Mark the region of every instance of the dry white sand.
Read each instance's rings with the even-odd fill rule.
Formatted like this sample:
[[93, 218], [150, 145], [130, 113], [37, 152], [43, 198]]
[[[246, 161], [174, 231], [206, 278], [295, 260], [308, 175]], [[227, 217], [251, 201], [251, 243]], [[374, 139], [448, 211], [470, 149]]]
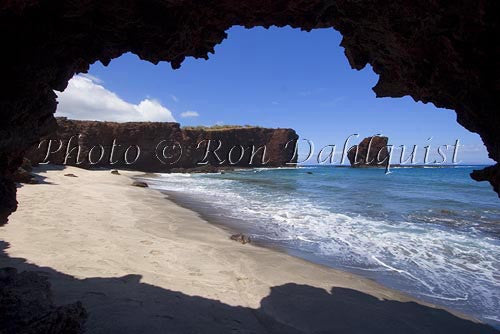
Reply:
[[[48, 276], [52, 284], [56, 301], [61, 304], [81, 300], [89, 312], [88, 331], [94, 333], [157, 333], [186, 332], [207, 333], [231, 332], [244, 333], [281, 331], [277, 323], [287, 323], [301, 332], [333, 328], [326, 319], [309, 319], [333, 306], [324, 304], [318, 311], [313, 306], [330, 297], [332, 287], [349, 288], [360, 292], [339, 289], [336, 314], [341, 318], [334, 320], [340, 323], [351, 315], [362, 324], [372, 317], [378, 318], [381, 326], [388, 326], [386, 318], [408, 305], [436, 312], [436, 310], [411, 303], [388, 303], [383, 300], [410, 301], [408, 297], [361, 277], [313, 264], [280, 252], [230, 240], [227, 232], [205, 221], [196, 213], [176, 205], [159, 192], [151, 189], [131, 186], [130, 176], [137, 173], [120, 171], [121, 175], [113, 175], [108, 171], [90, 171], [72, 167], [48, 170], [39, 173], [44, 179], [45, 184], [25, 185], [18, 189], [19, 208], [10, 218], [8, 224], [0, 228], [0, 238], [9, 244], [5, 252], [9, 257], [0, 257], [0, 266], [15, 266], [22, 270], [37, 270]], [[300, 317], [306, 309], [314, 313]], [[76, 174], [76, 178], [63, 175], [68, 173]], [[254, 312], [260, 308], [266, 312]], [[303, 287], [288, 283], [307, 285]]]

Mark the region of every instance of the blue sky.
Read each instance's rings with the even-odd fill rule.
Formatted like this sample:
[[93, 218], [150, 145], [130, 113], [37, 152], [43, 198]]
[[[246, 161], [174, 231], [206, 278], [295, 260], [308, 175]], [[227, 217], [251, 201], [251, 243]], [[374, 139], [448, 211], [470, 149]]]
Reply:
[[[376, 84], [378, 77], [368, 65], [363, 71], [352, 71], [340, 45], [341, 35], [333, 29], [322, 29], [306, 32], [291, 28], [249, 29], [234, 27], [228, 31], [228, 38], [215, 48], [215, 52], [208, 60], [188, 58], [179, 70], [172, 70], [168, 63], [152, 64], [141, 60], [131, 53], [114, 60], [106, 68], [100, 62], [92, 65], [85, 82], [75, 83], [61, 95], [57, 114], [77, 118], [90, 118], [125, 121], [130, 120], [175, 120], [184, 125], [245, 124], [269, 127], [289, 127], [295, 129], [300, 136], [312, 140], [317, 148], [329, 144], [336, 144], [339, 150], [348, 136], [357, 132], [361, 138], [380, 133], [389, 137], [390, 144], [411, 146], [431, 144], [431, 153], [437, 145], [454, 144], [458, 138], [463, 146], [459, 149], [458, 158], [464, 163], [491, 163], [479, 136], [469, 132], [456, 123], [456, 116], [453, 111], [437, 108], [430, 104], [415, 103], [410, 97], [377, 99], [371, 88]], [[93, 117], [95, 110], [107, 105], [98, 117]]]

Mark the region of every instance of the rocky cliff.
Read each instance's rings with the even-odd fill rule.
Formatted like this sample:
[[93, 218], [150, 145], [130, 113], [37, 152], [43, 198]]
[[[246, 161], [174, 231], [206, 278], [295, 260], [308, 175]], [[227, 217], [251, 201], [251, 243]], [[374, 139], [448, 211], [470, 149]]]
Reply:
[[348, 158], [352, 167], [385, 167], [389, 163], [387, 146], [388, 144], [388, 137], [380, 136], [374, 136], [365, 138], [357, 145], [351, 148], [348, 153]]
[[286, 166], [296, 161], [294, 154], [295, 143], [298, 137], [293, 129], [272, 129], [256, 127], [235, 127], [182, 129], [178, 123], [158, 122], [129, 122], [125, 123], [69, 120], [65, 118], [57, 118], [58, 129], [54, 134], [46, 137], [26, 154], [33, 163], [43, 163], [64, 164], [86, 168], [104, 167], [109, 168], [124, 168], [148, 172], [182, 171], [196, 168], [209, 171], [222, 167], [269, 167]]

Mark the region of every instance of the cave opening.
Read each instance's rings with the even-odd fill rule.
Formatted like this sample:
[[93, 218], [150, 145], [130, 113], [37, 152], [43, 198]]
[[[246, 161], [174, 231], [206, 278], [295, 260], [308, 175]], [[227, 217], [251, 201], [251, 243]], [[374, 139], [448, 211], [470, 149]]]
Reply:
[[[183, 126], [227, 126], [232, 124], [292, 128], [315, 145], [316, 153], [328, 146], [341, 147], [352, 134], [356, 134], [359, 139], [377, 134], [388, 136], [394, 147], [394, 155], [399, 156], [406, 147], [420, 147], [412, 157], [411, 164], [442, 161], [449, 164], [489, 165], [494, 161], [487, 157], [487, 151], [479, 136], [466, 130], [454, 122], [455, 114], [452, 110], [438, 108], [429, 103], [416, 102], [409, 96], [398, 98], [377, 98], [372, 89], [380, 78], [368, 64], [362, 71], [352, 71], [341, 46], [342, 35], [334, 29], [314, 29], [308, 32], [289, 27], [251, 28], [236, 26], [226, 31], [228, 38], [218, 45], [208, 59], [187, 58], [179, 69], [172, 70], [169, 63], [164, 62], [154, 65], [130, 53], [123, 54], [105, 66], [99, 62], [91, 65], [88, 73], [74, 75], [64, 93], [58, 93], [58, 107], [55, 115], [72, 119], [111, 121], [154, 121], [179, 122]], [[300, 146], [302, 162], [308, 164], [318, 163], [313, 157], [307, 159], [311, 147], [305, 144]], [[453, 148], [457, 140], [461, 141], [459, 156], [454, 150], [441, 154], [446, 145]], [[333, 160], [339, 163], [344, 160], [337, 149]], [[432, 154], [428, 156], [429, 147]]]

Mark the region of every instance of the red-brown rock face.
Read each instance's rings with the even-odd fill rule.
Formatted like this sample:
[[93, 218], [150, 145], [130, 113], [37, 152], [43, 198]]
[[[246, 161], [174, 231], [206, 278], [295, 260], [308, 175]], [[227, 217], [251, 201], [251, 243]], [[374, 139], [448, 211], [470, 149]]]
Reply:
[[[20, 164], [25, 150], [55, 129], [54, 113], [56, 106], [54, 90], [62, 91], [73, 74], [88, 71], [89, 65], [99, 60], [106, 64], [128, 50], [151, 62], [169, 61], [175, 69], [189, 56], [205, 58], [226, 37], [225, 30], [234, 25], [254, 26], [287, 25], [308, 30], [315, 28], [333, 27], [342, 33], [345, 53], [352, 67], [359, 70], [370, 63], [380, 78], [374, 90], [378, 96], [400, 97], [408, 94], [417, 100], [456, 110], [458, 122], [469, 130], [480, 134], [492, 159], [500, 162], [499, 115], [500, 85], [498, 79], [500, 55], [496, 40], [500, 39], [498, 15], [500, 8], [499, 0], [424, 0], [418, 1], [300, 0], [244, 0], [236, 1], [150, 0], [110, 1], [8, 0], [0, 2], [0, 33], [2, 44], [0, 67], [2, 86], [0, 101], [0, 221], [16, 208], [15, 189], [11, 176]], [[476, 180], [489, 180], [498, 190], [498, 175], [500, 168], [497, 163], [494, 172], [476, 173]]]
[[35, 145], [26, 156], [34, 163], [43, 163], [64, 164], [86, 168], [106, 167], [111, 168], [123, 168], [149, 172], [164, 172], [198, 168], [206, 170], [215, 170], [219, 167], [267, 167], [288, 166], [296, 161], [294, 154], [295, 143], [298, 137], [293, 129], [271, 129], [256, 127], [248, 127], [220, 129], [181, 129], [178, 123], [158, 122], [132, 122], [124, 123], [69, 120], [65, 118], [57, 118], [58, 128], [56, 133], [45, 138], [39, 145]]
[[351, 149], [348, 153], [348, 158], [352, 167], [385, 167], [389, 163], [387, 146], [388, 144], [388, 137], [375, 136], [365, 138], [357, 145]]

